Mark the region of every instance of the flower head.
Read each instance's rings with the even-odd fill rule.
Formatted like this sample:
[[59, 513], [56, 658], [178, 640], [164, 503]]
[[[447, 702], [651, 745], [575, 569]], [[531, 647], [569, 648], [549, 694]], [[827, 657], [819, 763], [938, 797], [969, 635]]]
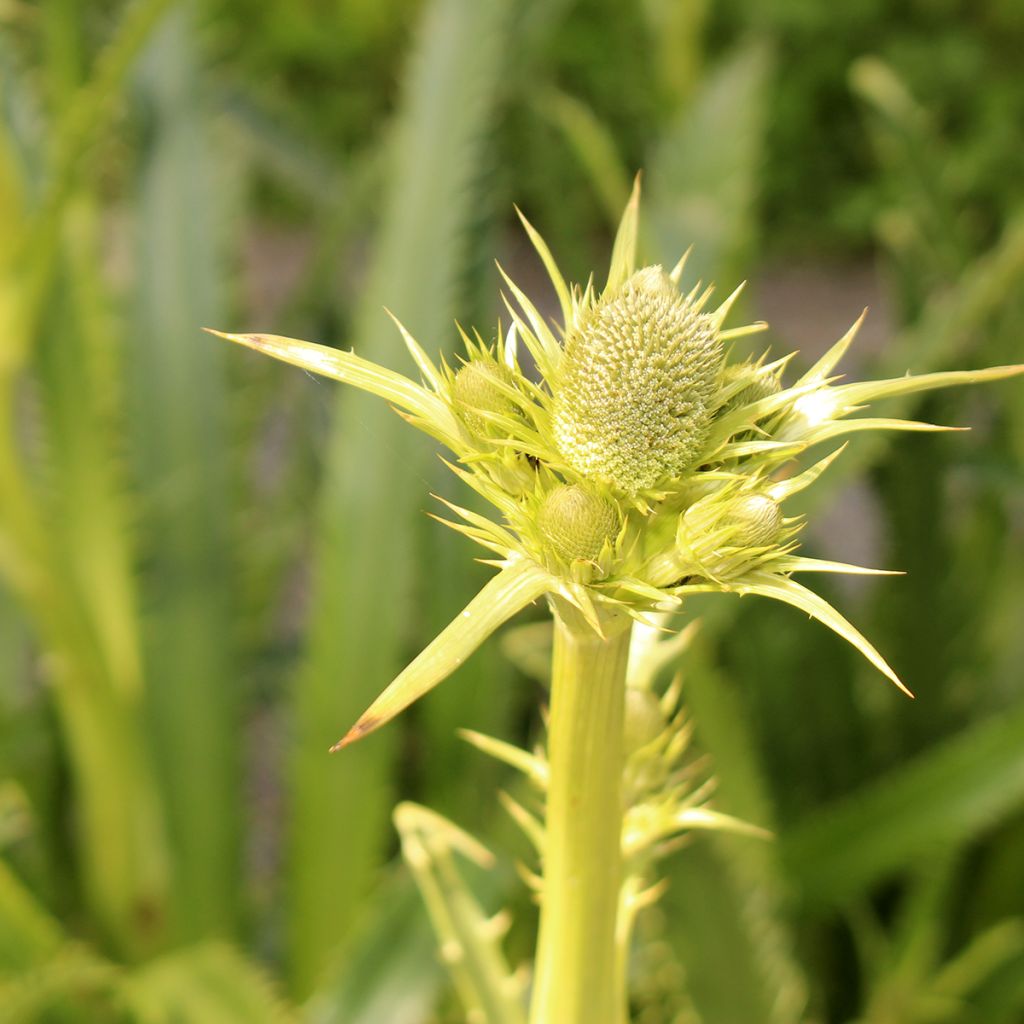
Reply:
[[713, 402], [718, 390], [723, 351], [714, 317], [705, 314], [693, 296], [681, 296], [674, 280], [658, 266], [638, 270], [613, 294], [594, 304], [567, 335], [553, 391], [554, 395], [553, 434], [559, 453], [584, 477], [607, 482], [625, 493], [635, 493], [679, 477], [700, 455], [712, 422]]
[[[683, 260], [668, 274], [659, 266], [635, 266], [639, 192], [635, 187], [616, 239], [605, 289], [567, 285], [545, 243], [524, 217], [523, 224], [548, 271], [561, 309], [561, 326], [552, 326], [508, 276], [510, 327], [491, 344], [463, 333], [466, 355], [458, 370], [436, 365], [402, 326], [397, 324], [422, 378], [420, 383], [345, 352], [293, 339], [254, 334], [222, 336], [296, 365], [376, 393], [453, 453], [452, 470], [495, 508], [494, 518], [449, 503], [453, 526], [491, 552], [500, 571], [446, 629], [398, 676], [337, 746], [341, 746], [380, 726], [451, 673], [484, 639], [517, 611], [545, 594], [571, 602], [599, 632], [602, 608], [622, 610], [638, 618], [676, 609], [693, 593], [760, 594], [795, 606], [846, 638], [898, 686], [903, 684], [870, 642], [833, 607], [793, 578], [804, 572], [878, 572], [796, 554], [801, 518], [785, 516], [785, 501], [817, 479], [842, 451], [841, 446], [806, 467], [799, 464], [809, 448], [860, 430], [947, 430], [915, 421], [854, 415], [874, 400], [955, 385], [1001, 379], [1024, 372], [1024, 365], [845, 384], [833, 372], [855, 336], [859, 321], [801, 377], [786, 387], [781, 377], [790, 359], [732, 360], [729, 343], [766, 326], [723, 327], [735, 295], [710, 310], [711, 289], [679, 292]], [[519, 345], [530, 354], [531, 373], [520, 364]]]

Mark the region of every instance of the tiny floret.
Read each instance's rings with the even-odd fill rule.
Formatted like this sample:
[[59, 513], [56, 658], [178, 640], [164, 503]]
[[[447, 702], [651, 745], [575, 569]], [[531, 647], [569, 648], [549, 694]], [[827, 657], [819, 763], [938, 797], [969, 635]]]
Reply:
[[541, 505], [538, 514], [538, 526], [541, 536], [559, 558], [570, 563], [577, 560], [596, 561], [606, 543], [613, 540], [619, 528], [619, 516], [610, 502], [579, 485], [560, 485], [548, 494]]
[[584, 313], [566, 338], [555, 397], [553, 431], [559, 452], [579, 474], [613, 485], [629, 495], [679, 476], [700, 457], [708, 433], [722, 360], [722, 348], [714, 320], [681, 294], [662, 268], [654, 265], [635, 272], [613, 296], [601, 300]]

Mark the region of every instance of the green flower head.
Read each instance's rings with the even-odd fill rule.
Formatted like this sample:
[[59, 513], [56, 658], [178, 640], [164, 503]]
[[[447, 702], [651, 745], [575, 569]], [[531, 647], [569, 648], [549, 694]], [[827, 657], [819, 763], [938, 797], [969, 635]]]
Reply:
[[634, 493], [679, 477], [701, 454], [712, 421], [712, 406], [718, 387], [723, 351], [714, 318], [703, 313], [693, 296], [680, 296], [674, 280], [659, 267], [648, 267], [633, 273], [616, 293], [596, 303], [567, 335], [554, 391], [553, 436], [559, 452], [575, 470], [585, 477], [608, 482], [626, 493]]
[[[635, 187], [614, 244], [609, 275], [604, 290], [568, 285], [542, 238], [524, 218], [523, 224], [549, 274], [559, 302], [561, 324], [555, 328], [507, 275], [510, 326], [490, 344], [462, 334], [466, 354], [457, 371], [434, 362], [401, 324], [397, 324], [422, 379], [409, 378], [337, 349], [270, 335], [230, 334], [222, 336], [303, 368], [373, 392], [449, 449], [451, 470], [494, 507], [492, 517], [449, 503], [453, 527], [487, 549], [499, 571], [468, 606], [386, 689], [338, 745], [346, 744], [383, 724], [450, 674], [489, 634], [526, 605], [545, 595], [571, 604], [599, 633], [610, 610], [642, 620], [678, 609], [694, 593], [756, 594], [792, 605], [842, 635], [898, 686], [897, 676], [870, 642], [832, 606], [793, 578], [807, 572], [873, 573], [877, 571], [798, 555], [800, 517], [785, 517], [785, 502], [824, 473], [843, 448], [805, 464], [810, 448], [862, 430], [945, 430], [932, 424], [859, 415], [871, 401], [955, 385], [995, 380], [1024, 372], [1022, 365], [846, 384], [834, 372], [856, 333], [860, 320], [796, 381], [782, 382], [789, 359], [733, 360], [731, 343], [766, 326], [724, 327], [734, 296], [711, 309], [712, 290], [679, 291], [683, 260], [668, 274], [659, 266], [636, 266], [639, 190]], [[529, 354], [529, 373], [520, 364], [520, 346]]]

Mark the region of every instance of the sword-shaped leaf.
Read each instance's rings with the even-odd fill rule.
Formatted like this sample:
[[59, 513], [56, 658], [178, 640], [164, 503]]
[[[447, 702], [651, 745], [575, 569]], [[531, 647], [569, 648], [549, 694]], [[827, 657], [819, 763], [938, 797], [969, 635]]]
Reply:
[[913, 696], [875, 647], [847, 620], [825, 600], [792, 579], [780, 578], [765, 574], [758, 574], [734, 586], [735, 591], [741, 594], [759, 594], [791, 605], [801, 610], [831, 629], [857, 649], [880, 671], [908, 696]]
[[969, 371], [949, 371], [907, 376], [884, 380], [858, 382], [836, 386], [833, 391], [839, 401], [847, 405], [859, 405], [865, 402], [922, 392], [935, 389], [1001, 380], [1024, 374], [1024, 363]]
[[442, 437], [458, 437], [459, 429], [451, 413], [442, 400], [408, 378], [349, 352], [297, 339], [267, 334], [234, 334], [208, 329], [209, 333], [244, 346], [300, 368], [356, 387], [376, 395], [431, 424]]
[[535, 563], [519, 560], [509, 565], [489, 581], [466, 607], [412, 662], [371, 705], [344, 737], [331, 750], [339, 750], [383, 725], [454, 672], [495, 630], [520, 610], [544, 594], [557, 588], [557, 582]]

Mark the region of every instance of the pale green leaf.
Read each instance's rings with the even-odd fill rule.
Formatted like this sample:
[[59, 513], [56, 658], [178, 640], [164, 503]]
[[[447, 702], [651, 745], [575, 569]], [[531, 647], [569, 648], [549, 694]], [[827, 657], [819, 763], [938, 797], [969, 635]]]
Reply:
[[434, 425], [446, 436], [455, 437], [459, 432], [454, 418], [441, 399], [406, 377], [348, 352], [292, 338], [261, 334], [233, 334], [207, 329], [211, 333], [300, 368], [365, 390]]
[[460, 614], [414, 660], [371, 705], [344, 737], [332, 749], [337, 750], [379, 728], [450, 675], [502, 624], [527, 605], [556, 587], [556, 581], [546, 572], [531, 562], [520, 560], [511, 564], [490, 580]]
[[516, 212], [534, 247], [541, 259], [546, 269], [557, 296], [564, 324], [568, 324], [571, 316], [572, 308], [572, 301], [569, 289], [548, 246], [541, 236], [517, 206]]
[[764, 840], [772, 839], [774, 835], [770, 831], [742, 820], [735, 816], [703, 807], [684, 807], [663, 818], [657, 817], [652, 821], [645, 808], [641, 806], [635, 814], [627, 814], [624, 824], [623, 837], [623, 852], [625, 857], [631, 857], [655, 844], [680, 833], [692, 830], [719, 832], [756, 838]]
[[862, 634], [825, 600], [791, 579], [783, 579], [765, 574], [757, 574], [735, 585], [734, 589], [739, 593], [759, 594], [791, 605], [803, 611], [845, 639], [858, 650], [881, 672], [906, 694], [912, 696], [882, 656]]
[[815, 383], [824, 383], [830, 376], [835, 368], [845, 355], [860, 329], [867, 315], [866, 308], [854, 323], [841, 338], [828, 349], [819, 359], [797, 382], [796, 386]]
[[799, 572], [814, 572], [859, 575], [904, 575], [900, 570], [883, 570], [834, 561], [809, 557], [792, 555], [779, 558], [772, 564], [778, 571], [786, 573]]
[[816, 443], [853, 433], [866, 432], [890, 431], [934, 433], [943, 432], [960, 432], [967, 428], [955, 427], [918, 421], [878, 417], [863, 417], [854, 419], [841, 419], [830, 421], [815, 427], [807, 434], [807, 443]]
[[542, 788], [547, 787], [548, 771], [546, 762], [518, 746], [472, 730], [460, 729], [459, 734], [462, 738], [479, 750], [523, 773], [534, 783]]
[[846, 405], [856, 405], [880, 399], [957, 386], [962, 386], [1006, 379], [1024, 374], [1024, 364], [967, 371], [948, 371], [906, 376], [887, 380], [857, 382], [834, 387], [833, 393], [838, 401]]

